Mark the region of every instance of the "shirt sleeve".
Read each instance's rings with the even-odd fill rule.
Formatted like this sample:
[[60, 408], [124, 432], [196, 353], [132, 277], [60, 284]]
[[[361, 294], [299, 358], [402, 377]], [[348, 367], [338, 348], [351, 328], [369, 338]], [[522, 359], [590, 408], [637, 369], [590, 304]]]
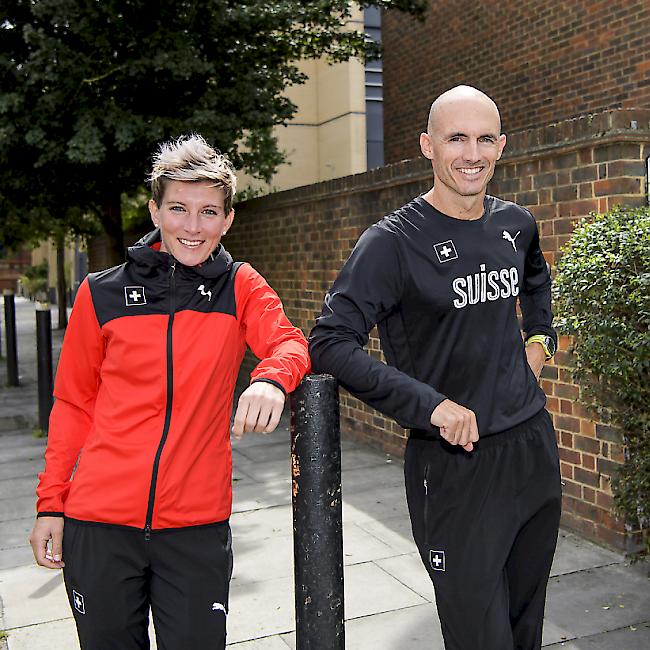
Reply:
[[310, 368], [310, 363], [306, 340], [301, 330], [293, 326], [285, 314], [279, 297], [262, 276], [248, 264], [242, 264], [235, 277], [235, 287], [238, 315], [241, 324], [245, 329], [245, 339], [254, 354], [261, 360], [251, 374], [251, 383], [258, 381], [266, 381], [275, 385], [287, 394], [294, 390]]
[[430, 418], [433, 411], [446, 397], [430, 386], [371, 356], [362, 348], [367, 344], [370, 330], [398, 307], [402, 296], [404, 276], [400, 267], [399, 253], [393, 235], [377, 226], [372, 226], [362, 235], [326, 297], [321, 313], [310, 335], [310, 350], [314, 372], [333, 374], [350, 393], [379, 411], [393, 418], [403, 427], [431, 430]]
[[557, 336], [552, 326], [553, 315], [551, 308], [551, 278], [550, 269], [541, 251], [537, 226], [533, 216], [527, 211], [534, 224], [534, 232], [532, 240], [526, 255], [524, 266], [524, 274], [520, 296], [520, 304], [522, 316], [522, 328], [526, 338], [536, 334], [542, 334], [552, 337], [557, 345]]
[[65, 502], [70, 488], [71, 475], [92, 426], [95, 404], [100, 381], [100, 370], [105, 352], [104, 338], [96, 317], [87, 277], [79, 287], [66, 332], [58, 364], [54, 390], [55, 400], [49, 420], [48, 442], [45, 454], [45, 470], [39, 474], [37, 509], [38, 515], [62, 516]]

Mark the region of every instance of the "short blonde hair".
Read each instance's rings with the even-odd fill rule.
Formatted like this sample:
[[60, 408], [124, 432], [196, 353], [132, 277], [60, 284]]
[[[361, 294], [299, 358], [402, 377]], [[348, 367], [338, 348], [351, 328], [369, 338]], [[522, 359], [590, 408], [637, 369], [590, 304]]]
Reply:
[[160, 144], [158, 150], [154, 156], [152, 170], [148, 178], [151, 185], [152, 197], [159, 209], [162, 203], [166, 182], [170, 180], [189, 182], [212, 182], [215, 187], [223, 188], [225, 201], [224, 209], [227, 215], [231, 210], [233, 199], [236, 192], [236, 177], [232, 163], [226, 157], [210, 146], [202, 136], [196, 133], [192, 133]]

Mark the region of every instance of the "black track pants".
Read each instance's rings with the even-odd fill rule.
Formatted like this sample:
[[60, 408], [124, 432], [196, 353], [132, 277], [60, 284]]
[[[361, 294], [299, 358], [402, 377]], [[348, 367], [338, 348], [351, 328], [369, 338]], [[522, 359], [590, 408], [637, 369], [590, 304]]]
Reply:
[[151, 540], [145, 540], [144, 531], [65, 519], [63, 552], [65, 583], [82, 650], [122, 650], [149, 649], [148, 614], [151, 606], [158, 650], [186, 650], [193, 648], [204, 650], [221, 650], [225, 647], [229, 584], [232, 570], [231, 534], [228, 523], [151, 532]]
[[471, 454], [444, 442], [409, 439], [405, 459], [406, 491], [414, 538], [434, 586], [446, 650], [535, 650], [540, 648], [546, 588], [556, 544], [561, 506], [561, 489], [557, 443], [550, 417], [544, 409], [528, 421], [508, 431], [480, 440]]

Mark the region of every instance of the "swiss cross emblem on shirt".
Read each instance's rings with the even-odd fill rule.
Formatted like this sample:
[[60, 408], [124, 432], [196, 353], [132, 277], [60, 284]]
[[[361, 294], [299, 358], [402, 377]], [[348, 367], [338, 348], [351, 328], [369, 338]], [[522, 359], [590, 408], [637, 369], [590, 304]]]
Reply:
[[458, 255], [454, 244], [452, 240], [448, 240], [446, 241], [434, 244], [434, 248], [439, 262], [444, 263], [453, 260], [458, 259]]
[[145, 291], [143, 286], [125, 286], [124, 288], [125, 302], [126, 306], [132, 306], [143, 305], [147, 304], [146, 298]]

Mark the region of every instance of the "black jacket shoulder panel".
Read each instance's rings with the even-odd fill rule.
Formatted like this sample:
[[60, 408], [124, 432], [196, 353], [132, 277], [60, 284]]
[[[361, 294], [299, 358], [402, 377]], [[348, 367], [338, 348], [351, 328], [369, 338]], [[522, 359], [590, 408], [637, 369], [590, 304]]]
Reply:
[[186, 310], [207, 313], [223, 313], [234, 317], [236, 313], [234, 282], [235, 273], [240, 264], [235, 265], [229, 253], [220, 245], [202, 265], [195, 267], [187, 267], [177, 262], [170, 256], [151, 247], [160, 239], [159, 231], [154, 231], [128, 250], [126, 263], [100, 272], [89, 274], [89, 286], [96, 314], [100, 327], [117, 318], [136, 316], [169, 314], [171, 307], [171, 294], [173, 286], [175, 313]]

